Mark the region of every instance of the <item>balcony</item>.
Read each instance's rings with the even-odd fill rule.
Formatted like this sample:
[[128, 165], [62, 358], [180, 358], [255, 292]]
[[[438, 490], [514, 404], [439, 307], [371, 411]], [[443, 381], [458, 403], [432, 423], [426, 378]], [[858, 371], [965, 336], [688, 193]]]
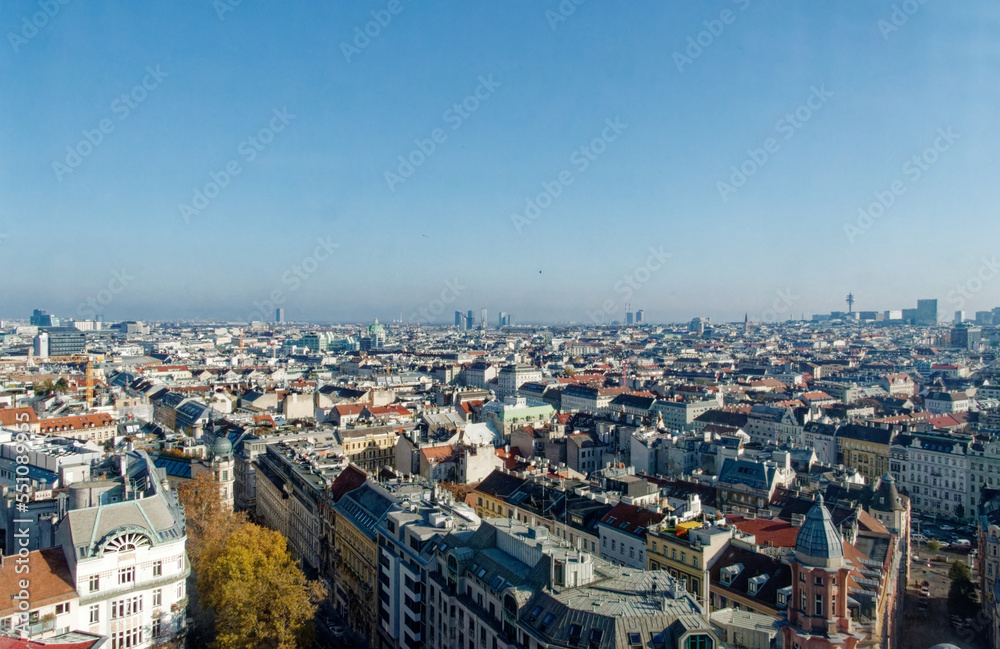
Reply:
[[190, 574], [190, 564], [186, 561], [182, 572], [169, 575], [150, 580], [132, 582], [108, 588], [102, 588], [98, 591], [81, 595], [79, 602], [81, 606], [100, 601], [136, 590], [145, 590], [160, 587], [185, 581]]
[[39, 621], [29, 625], [28, 629], [30, 638], [55, 629], [55, 617], [50, 617], [52, 618], [39, 620]]

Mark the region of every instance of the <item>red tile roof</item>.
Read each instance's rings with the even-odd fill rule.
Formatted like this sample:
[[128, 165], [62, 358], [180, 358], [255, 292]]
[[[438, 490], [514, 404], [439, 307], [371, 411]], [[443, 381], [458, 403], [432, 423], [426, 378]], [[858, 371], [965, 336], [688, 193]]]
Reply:
[[0, 409], [0, 425], [8, 427], [15, 427], [21, 424], [30, 423], [37, 423], [39, 420], [33, 409], [29, 407], [22, 407], [18, 408], [10, 408]]
[[109, 426], [113, 425], [114, 419], [110, 414], [103, 413], [88, 415], [82, 415], [66, 417], [48, 418], [39, 420], [41, 433], [49, 433]]
[[741, 531], [755, 536], [756, 543], [761, 546], [780, 547], [794, 547], [798, 533], [800, 529], [783, 520], [749, 519], [737, 516], [727, 516], [727, 520], [735, 527]]
[[421, 455], [429, 462], [433, 464], [450, 458], [453, 454], [454, 450], [451, 445], [442, 445], [444, 446], [427, 447], [421, 448], [420, 451]]
[[367, 474], [359, 468], [353, 465], [348, 465], [338, 477], [333, 482], [330, 487], [330, 495], [333, 502], [337, 504], [343, 495], [358, 488], [364, 484], [367, 479]]
[[[29, 599], [31, 610], [73, 599], [77, 596], [72, 576], [61, 547], [29, 552], [28, 563], [30, 578]], [[19, 591], [18, 585], [20, 580], [25, 578], [23, 573], [15, 573], [18, 564], [11, 558], [7, 558], [0, 569], [0, 617], [11, 616], [18, 612], [17, 602], [13, 598]]]
[[340, 416], [344, 416], [359, 415], [366, 408], [365, 404], [341, 404], [334, 407], [337, 412]]
[[624, 533], [645, 538], [647, 528], [660, 522], [665, 518], [664, 514], [636, 506], [624, 503], [618, 503], [601, 519], [601, 523]]

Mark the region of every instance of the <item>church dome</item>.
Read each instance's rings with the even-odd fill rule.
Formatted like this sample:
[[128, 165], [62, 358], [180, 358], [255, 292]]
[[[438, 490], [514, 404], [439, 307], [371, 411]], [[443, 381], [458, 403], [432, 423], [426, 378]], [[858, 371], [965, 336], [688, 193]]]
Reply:
[[796, 538], [795, 554], [799, 561], [806, 564], [817, 563], [828, 567], [844, 557], [842, 537], [833, 522], [831, 515], [824, 505], [823, 497], [820, 493], [808, 514]]
[[232, 445], [227, 436], [219, 434], [215, 437], [209, 448], [209, 455], [211, 459], [228, 459], [232, 456], [233, 450]]

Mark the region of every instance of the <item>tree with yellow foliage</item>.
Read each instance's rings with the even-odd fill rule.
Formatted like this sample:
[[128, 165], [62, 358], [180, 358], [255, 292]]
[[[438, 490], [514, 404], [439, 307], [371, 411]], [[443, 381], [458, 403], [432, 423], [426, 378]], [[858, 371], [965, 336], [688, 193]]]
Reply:
[[188, 554], [191, 558], [193, 567], [197, 571], [202, 557], [224, 543], [236, 530], [248, 522], [244, 513], [231, 511], [223, 505], [217, 484], [210, 473], [200, 473], [192, 480], [182, 483], [178, 489], [178, 495], [185, 512]]
[[196, 577], [196, 588], [200, 604], [214, 612], [215, 641], [211, 644], [217, 649], [241, 649], [248, 647], [287, 649], [310, 646], [315, 633], [313, 621], [317, 605], [327, 593], [317, 582], [309, 582], [288, 551], [284, 537], [278, 532], [247, 522], [245, 515], [227, 510], [222, 504], [218, 487], [209, 474], [201, 474], [177, 489], [185, 510], [189, 552]]
[[204, 599], [204, 603], [215, 610], [216, 634], [215, 646], [219, 649], [242, 649], [246, 647], [264, 647], [278, 649], [291, 649], [310, 646], [315, 633], [313, 621], [318, 602], [326, 595], [325, 590], [316, 582], [308, 582], [287, 549], [285, 539], [279, 532], [249, 523], [238, 528], [217, 551], [204, 558], [204, 564], [197, 577], [197, 587]]

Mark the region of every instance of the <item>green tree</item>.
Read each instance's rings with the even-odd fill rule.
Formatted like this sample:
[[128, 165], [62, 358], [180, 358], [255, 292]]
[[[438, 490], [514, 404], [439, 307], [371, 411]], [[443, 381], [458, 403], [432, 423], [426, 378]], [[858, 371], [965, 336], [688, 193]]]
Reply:
[[60, 377], [54, 385], [54, 390], [58, 393], [63, 394], [67, 392], [69, 388], [68, 383], [64, 377]]
[[934, 539], [930, 539], [927, 543], [928, 550], [932, 552], [936, 552], [940, 550], [941, 546], [940, 542]]
[[972, 576], [969, 567], [963, 562], [957, 560], [952, 563], [948, 574], [948, 578], [953, 581], [960, 580], [971, 581]]
[[956, 560], [950, 567], [948, 576], [951, 581], [948, 596], [948, 605], [949, 613], [965, 617], [974, 616], [978, 611], [979, 606], [976, 597], [975, 586], [971, 580], [971, 571], [963, 562]]

